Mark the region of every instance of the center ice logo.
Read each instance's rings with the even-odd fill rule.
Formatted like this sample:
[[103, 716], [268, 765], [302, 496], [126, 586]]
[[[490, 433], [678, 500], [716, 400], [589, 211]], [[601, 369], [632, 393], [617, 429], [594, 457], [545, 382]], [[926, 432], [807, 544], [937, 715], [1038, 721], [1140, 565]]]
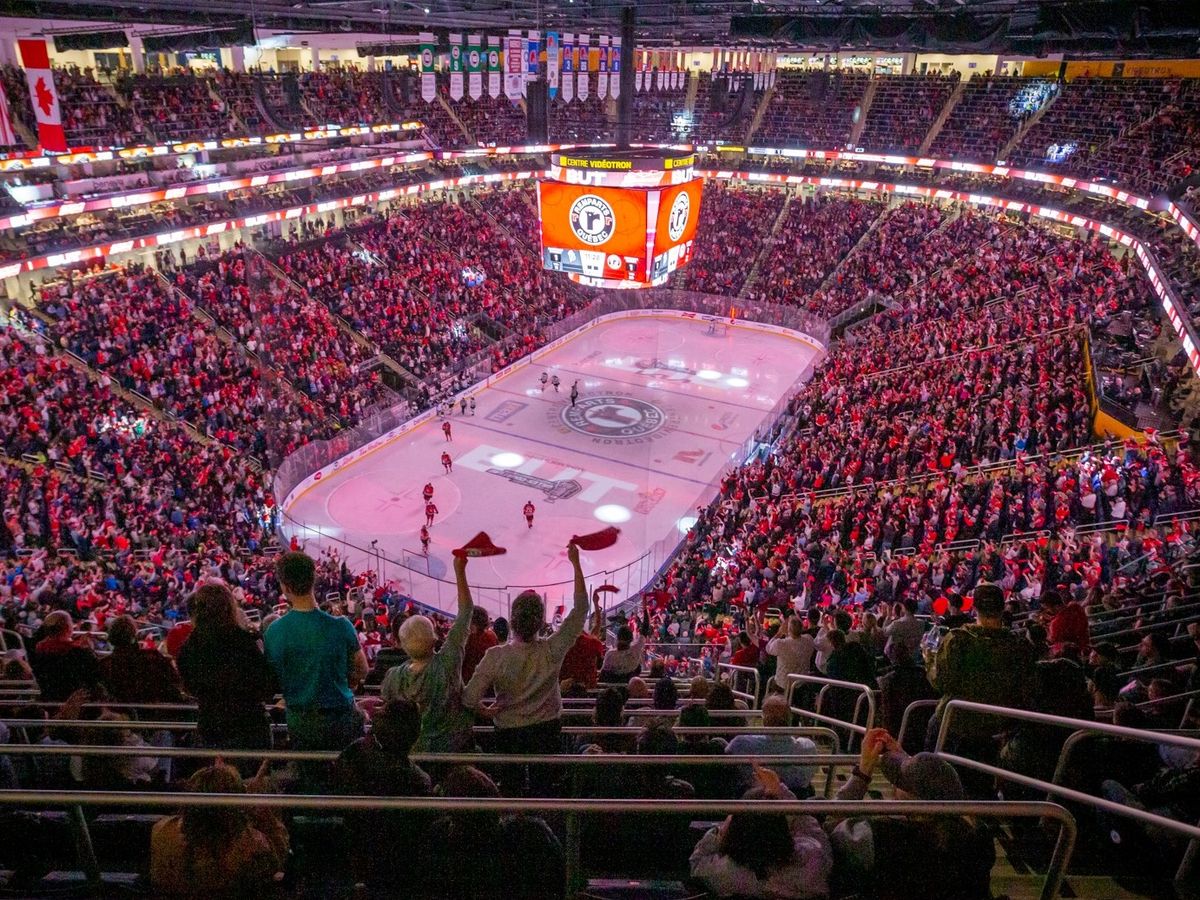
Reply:
[[562, 421], [575, 431], [591, 436], [617, 438], [641, 437], [658, 431], [666, 421], [666, 416], [661, 409], [645, 401], [635, 398], [608, 396], [596, 396], [581, 400], [573, 407], [565, 407], [562, 412]]

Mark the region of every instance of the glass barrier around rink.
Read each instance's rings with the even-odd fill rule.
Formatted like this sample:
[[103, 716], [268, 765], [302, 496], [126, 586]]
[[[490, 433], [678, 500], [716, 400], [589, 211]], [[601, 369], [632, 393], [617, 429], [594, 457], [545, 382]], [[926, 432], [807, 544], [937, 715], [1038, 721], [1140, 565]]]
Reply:
[[[306, 480], [355, 451], [401, 427], [413, 427], [433, 415], [431, 410], [415, 415], [409, 403], [403, 401], [326, 440], [313, 441], [290, 454], [275, 471], [273, 486], [280, 509], [284, 545], [294, 538], [309, 549], [337, 549], [350, 565], [374, 571], [379, 584], [391, 583], [400, 593], [440, 610], [453, 610], [457, 594], [453, 581], [431, 575], [429, 560], [417, 550], [387, 553], [374, 545], [362, 546], [300, 522], [287, 513], [293, 491]], [[675, 289], [653, 289], [641, 291], [604, 292], [590, 306], [546, 329], [547, 344], [496, 373], [482, 373], [470, 390], [476, 390], [513, 371], [532, 365], [555, 348], [560, 338], [605, 316], [620, 312], [662, 310], [681, 312], [718, 325], [743, 320], [802, 332], [826, 348], [830, 332], [824, 321], [804, 311], [775, 304], [750, 302], [733, 308], [730, 298]], [[649, 586], [675, 554], [684, 539], [682, 534], [670, 534], [655, 542], [639, 558], [617, 568], [586, 572], [589, 590], [607, 582], [621, 590], [617, 596], [627, 601]], [[532, 588], [545, 596], [548, 614], [553, 616], [558, 608], [570, 609], [572, 582], [563, 581], [549, 584], [487, 585], [471, 583], [476, 602], [495, 613], [507, 616], [513, 596]], [[764, 417], [762, 426], [730, 455], [730, 468], [768, 453], [792, 397], [809, 378], [820, 357], [815, 358], [798, 376], [793, 386]], [[698, 495], [703, 499], [715, 497], [726, 472], [720, 469]]]

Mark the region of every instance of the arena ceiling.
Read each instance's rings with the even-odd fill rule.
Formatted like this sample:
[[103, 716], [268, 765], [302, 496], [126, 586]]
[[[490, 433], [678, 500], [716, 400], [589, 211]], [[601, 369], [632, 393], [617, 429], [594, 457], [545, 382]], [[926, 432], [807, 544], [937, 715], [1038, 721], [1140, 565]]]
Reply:
[[[1028, 55], [1062, 52], [1078, 55], [1200, 56], [1200, 4], [1168, 0], [796, 0], [636, 0], [639, 42], [658, 46], [731, 45], [828, 50], [923, 50], [943, 52], [1010, 52]], [[419, 30], [476, 29], [494, 32], [512, 28], [615, 32], [629, 0], [206, 0], [201, 5], [192, 0], [0, 0], [0, 15], [48, 18], [86, 18], [128, 24], [145, 23], [206, 28], [239, 24], [285, 32], [368, 32], [405, 38]]]

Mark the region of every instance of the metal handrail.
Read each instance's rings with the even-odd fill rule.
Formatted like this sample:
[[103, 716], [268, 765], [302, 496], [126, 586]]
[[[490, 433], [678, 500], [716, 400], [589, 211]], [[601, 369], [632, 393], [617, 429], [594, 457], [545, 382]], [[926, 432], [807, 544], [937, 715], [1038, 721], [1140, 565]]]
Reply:
[[912, 701], [907, 707], [902, 715], [899, 733], [896, 737], [897, 742], [901, 747], [905, 746], [905, 740], [911, 719], [911, 714], [914, 709], [929, 708], [936, 708], [941, 701], [934, 699]]
[[[1052, 778], [1052, 782], [1057, 785], [1062, 785], [1069, 768], [1069, 763], [1076, 747], [1083, 741], [1103, 736], [1091, 730], [1081, 729], [1070, 734], [1064, 742]], [[1190, 730], [1186, 733], [1200, 737], [1200, 731]], [[1048, 800], [1053, 796], [1049, 791], [1046, 796]]]
[[[874, 690], [868, 685], [805, 674], [788, 674], [787, 679], [789, 683], [785, 697], [794, 714], [801, 715], [848, 729], [858, 735], [865, 735], [874, 725], [877, 708]], [[861, 726], [853, 722], [846, 722], [820, 713], [820, 703], [826, 689], [831, 687], [857, 691], [866, 697], [867, 717], [865, 724]], [[797, 708], [793, 700], [796, 685], [802, 683], [818, 684], [824, 686], [818, 696], [815, 710], [811, 711]], [[856, 701], [854, 716], [856, 720], [863, 697], [860, 696]]]
[[944, 748], [955, 711], [983, 713], [996, 717], [1062, 727], [1097, 734], [1105, 734], [1145, 743], [1164, 744], [1200, 751], [1200, 739], [1173, 733], [1144, 730], [1035, 712], [954, 699], [947, 703], [934, 751], [948, 762], [998, 778], [1006, 780], [1120, 816], [1133, 819], [1187, 836], [1192, 840], [1176, 875], [1177, 880], [1184, 876], [1200, 844], [1200, 825], [1191, 825], [1141, 809], [1135, 808], [1039, 779], [946, 752]]
[[[195, 732], [198, 726], [196, 722], [151, 722], [135, 720], [96, 720], [8, 719], [0, 718], [0, 723], [15, 729], [70, 728], [110, 730]], [[676, 734], [707, 735], [720, 735], [734, 733], [750, 733], [756, 726], [750, 722], [727, 726], [672, 726], [671, 730]], [[640, 734], [645, 730], [639, 726], [613, 727], [586, 725], [564, 725], [561, 730], [563, 735]], [[835, 748], [840, 746], [840, 739], [832, 728], [807, 726], [803, 727], [772, 728], [772, 733], [829, 738]], [[497, 729], [491, 725], [477, 726], [471, 727], [474, 734], [494, 734]], [[150, 751], [135, 755], [155, 755], [162, 747], [148, 746], [140, 749]], [[287, 723], [271, 723], [273, 731], [286, 731]], [[0, 745], [0, 756], [12, 745]], [[709, 715], [716, 715], [724, 711], [715, 711]], [[176, 748], [189, 750], [198, 748]], [[668, 711], [659, 711], [662, 715]]]
[[[759, 671], [756, 667], [742, 666], [720, 661], [717, 666], [719, 672], [723, 670], [735, 673], [731, 678], [731, 691], [737, 697], [744, 699], [752, 710], [757, 707], [761, 689], [761, 676]], [[737, 677], [737, 673], [749, 674], [753, 677], [754, 691], [752, 695], [734, 688]]]
[[[567, 753], [532, 755], [481, 753], [414, 753], [409, 756], [410, 761], [452, 765], [480, 765], [547, 764], [586, 767], [610, 763], [621, 766], [638, 765], [750, 765], [755, 763], [772, 765], [851, 766], [859, 762], [859, 755], [832, 753], [797, 754], [664, 754], [660, 755]], [[13, 744], [4, 746], [2, 755], [21, 756], [135, 757], [238, 759], [283, 762], [334, 762], [341, 756], [339, 751], [260, 750], [239, 750], [212, 748], [105, 746], [101, 745]]]
[[1094, 629], [1100, 626], [1106, 626], [1129, 620], [1134, 620], [1141, 616], [1157, 612], [1165, 614], [1186, 611], [1190, 614], [1200, 611], [1200, 602], [1182, 604], [1174, 607], [1155, 610], [1146, 608], [1165, 603], [1165, 597], [1132, 611], [1123, 609], [1120, 614], [1098, 621], [1093, 618], [1089, 619], [1089, 633], [1093, 639], [1107, 639], [1107, 634], [1102, 631], [1098, 632]]
[[[1061, 805], [1039, 801], [950, 801], [722, 800], [452, 798], [448, 797], [390, 798], [354, 796], [87, 791], [0, 791], [0, 807], [68, 807], [73, 811], [72, 824], [80, 838], [85, 869], [94, 885], [99, 883], [99, 870], [82, 808], [128, 807], [132, 805], [174, 811], [187, 808], [319, 809], [341, 812], [425, 811], [445, 813], [490, 812], [497, 814], [558, 812], [567, 814], [567, 890], [583, 885], [578, 816], [587, 813], [673, 814], [678, 815], [774, 814], [852, 817], [937, 815], [1005, 819], [1014, 818], [1049, 819], [1060, 823], [1059, 836], [1045, 876], [1041, 897], [1046, 900], [1056, 897], [1073, 853], [1078, 830], [1073, 815]], [[596, 759], [609, 763], [618, 756], [601, 756]], [[522, 762], [537, 761], [538, 757], [523, 757]]]

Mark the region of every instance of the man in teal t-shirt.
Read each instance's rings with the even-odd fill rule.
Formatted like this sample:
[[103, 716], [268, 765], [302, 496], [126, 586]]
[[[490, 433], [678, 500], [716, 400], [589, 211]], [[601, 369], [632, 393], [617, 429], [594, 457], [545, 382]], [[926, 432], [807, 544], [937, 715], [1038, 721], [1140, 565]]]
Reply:
[[361, 683], [367, 672], [367, 662], [358, 642], [355, 629], [349, 620], [329, 615], [317, 608], [313, 593], [316, 574], [315, 562], [303, 552], [288, 552], [276, 561], [276, 576], [291, 607], [290, 611], [270, 626], [264, 636], [266, 656], [279, 681], [286, 704], [290, 747], [299, 750], [342, 750], [362, 734], [362, 723], [353, 702], [352, 689]]

